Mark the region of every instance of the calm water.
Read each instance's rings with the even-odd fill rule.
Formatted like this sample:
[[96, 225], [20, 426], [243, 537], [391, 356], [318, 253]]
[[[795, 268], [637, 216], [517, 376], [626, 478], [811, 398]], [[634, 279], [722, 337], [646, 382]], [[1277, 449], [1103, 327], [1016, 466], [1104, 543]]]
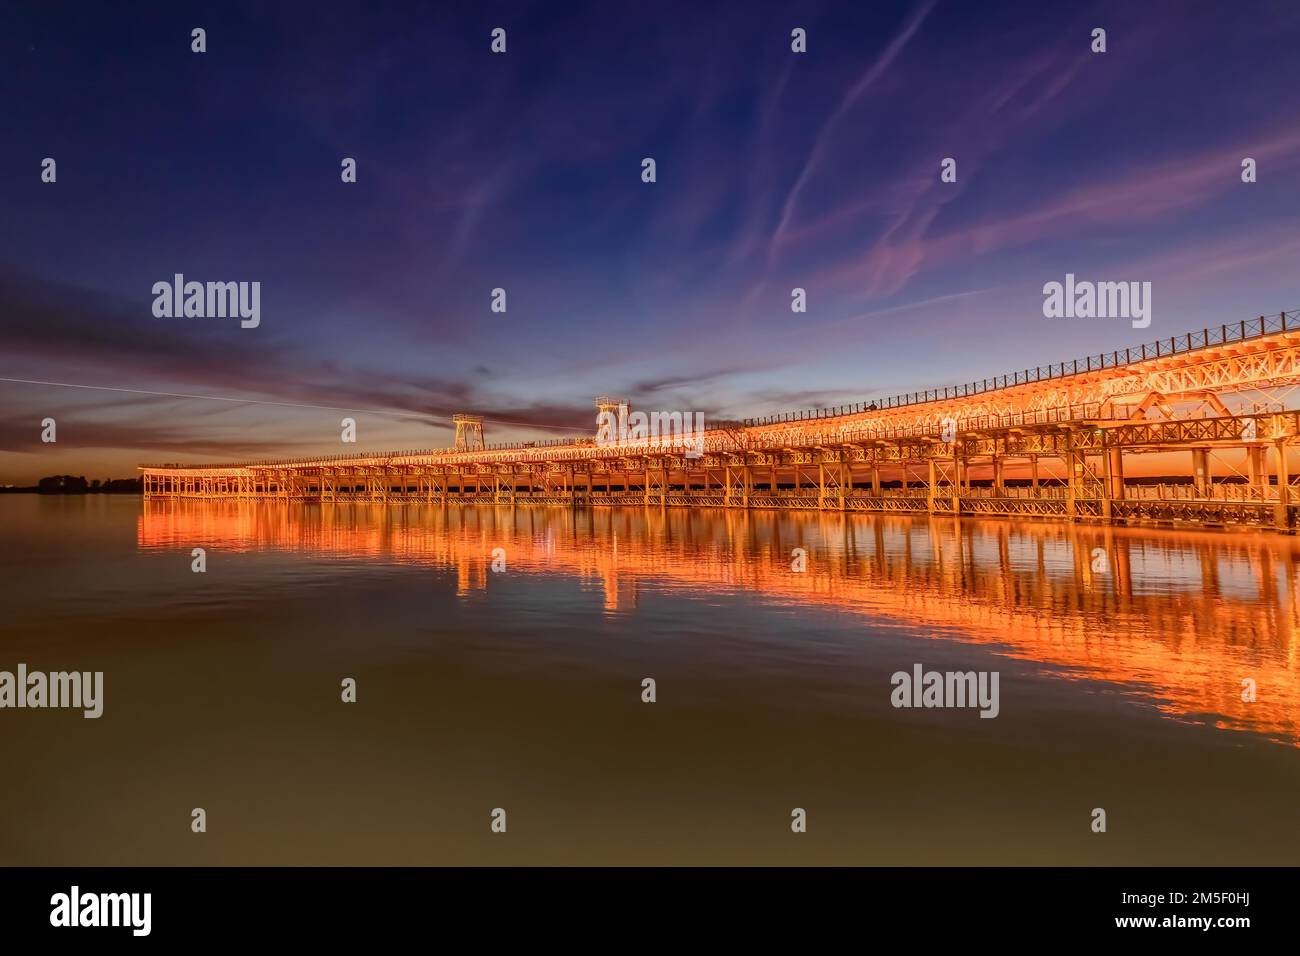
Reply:
[[[156, 503], [125, 497], [0, 496], [0, 670], [104, 670], [105, 715], [96, 722], [73, 711], [0, 710], [0, 864], [841, 863], [1295, 864], [1300, 861], [1299, 548], [1294, 538], [864, 516], [598, 510]], [[972, 710], [893, 709], [889, 675], [919, 662], [928, 669], [1000, 671], [1001, 716], [987, 721]], [[208, 833], [190, 833], [190, 808], [207, 809]], [[790, 833], [791, 808], [808, 810], [808, 833]], [[489, 833], [489, 812], [506, 808], [508, 833]], [[358, 680], [358, 703], [339, 702], [342, 678]], [[1090, 832], [1091, 808], [1107, 809], [1108, 833]], [[207, 548], [207, 573], [191, 573], [191, 548]], [[657, 680], [658, 702], [641, 703], [641, 678]], [[791, 549], [807, 550], [807, 572], [791, 573]], [[1244, 678], [1257, 681], [1258, 700], [1242, 701]], [[493, 548], [504, 548], [506, 571], [492, 572]]]

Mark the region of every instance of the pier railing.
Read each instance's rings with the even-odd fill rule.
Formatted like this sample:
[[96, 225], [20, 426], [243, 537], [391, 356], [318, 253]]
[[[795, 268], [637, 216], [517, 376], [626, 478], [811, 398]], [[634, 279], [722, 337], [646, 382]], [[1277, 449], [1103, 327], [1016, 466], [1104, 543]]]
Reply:
[[966, 384], [898, 395], [879, 400], [788, 413], [744, 420], [746, 426], [777, 424], [803, 420], [813, 420], [874, 411], [894, 409], [932, 402], [973, 397], [994, 390], [1034, 383], [1090, 372], [1118, 368], [1146, 361], [1249, 340], [1288, 331], [1300, 332], [1300, 309], [1230, 324], [1223, 324], [1217, 329], [1207, 328], [1136, 347], [1088, 356], [1084, 358], [1038, 367]]

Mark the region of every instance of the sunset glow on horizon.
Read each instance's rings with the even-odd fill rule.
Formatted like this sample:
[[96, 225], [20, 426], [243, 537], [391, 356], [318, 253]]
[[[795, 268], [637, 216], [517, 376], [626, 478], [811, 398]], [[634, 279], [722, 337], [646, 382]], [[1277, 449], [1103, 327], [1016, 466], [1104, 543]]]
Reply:
[[[212, 11], [204, 57], [165, 39], [192, 26], [181, 12], [129, 24], [105, 8], [72, 20], [36, 6], [12, 13], [14, 82], [41, 95], [11, 98], [0, 202], [14, 227], [0, 234], [0, 484], [28, 484], [51, 473], [130, 478], [141, 461], [235, 461], [337, 450], [339, 417], [353, 415], [363, 450], [446, 447], [453, 411], [483, 415], [491, 443], [592, 433], [592, 396], [613, 391], [641, 407], [700, 409], [710, 421], [845, 404], [974, 380], [1282, 311], [1300, 304], [1296, 272], [1300, 110], [1291, 94], [1300, 78], [1283, 23], [1300, 24], [1300, 10], [1279, 4], [1269, 22], [1241, 15], [1179, 16], [1180, 4], [1106, 4], [1080, 13], [1018, 4], [893, 3], [800, 9], [810, 53], [791, 57], [786, 4], [747, 4], [745, 17], [693, 9], [683, 31], [678, 4], [659, 5], [635, 23], [599, 6], [553, 18], [521, 6], [508, 57], [493, 57], [479, 40], [493, 25], [487, 12], [335, 11], [326, 27], [306, 28], [290, 6]], [[1142, 330], [1121, 319], [1044, 318], [1043, 285], [1070, 276], [1150, 281], [1153, 323]], [[153, 316], [153, 286], [179, 273], [199, 281], [258, 280], [261, 321]], [[1101, 57], [1087, 51], [1094, 19], [1121, 38]], [[59, 420], [58, 446], [41, 445], [39, 422]], [[356, 157], [357, 182], [339, 183], [340, 158]], [[40, 181], [42, 157], [58, 158], [57, 184]], [[791, 288], [807, 290], [807, 312], [791, 314]], [[1130, 475], [1160, 474], [1160, 463], [1136, 459]], [[1258, 181], [1241, 182], [1243, 156], [1257, 161]], [[640, 162], [655, 157], [657, 181], [642, 183]], [[939, 180], [944, 157], [956, 158], [956, 182]], [[508, 311], [490, 310], [496, 288], [508, 291]]]

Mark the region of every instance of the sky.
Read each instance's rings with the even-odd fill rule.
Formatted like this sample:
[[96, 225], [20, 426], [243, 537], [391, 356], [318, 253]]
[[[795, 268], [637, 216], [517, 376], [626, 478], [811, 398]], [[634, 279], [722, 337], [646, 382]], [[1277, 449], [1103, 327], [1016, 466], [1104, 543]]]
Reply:
[[[1298, 3], [970, 3], [954, 0], [854, 3], [549, 3], [174, 3], [124, 8], [100, 3], [24, 4], [8, 10], [0, 55], [0, 485], [61, 473], [128, 478], [142, 462], [211, 461], [447, 446], [453, 412], [482, 414], [489, 443], [595, 433], [594, 395], [627, 396], [637, 408], [737, 418], [860, 401], [988, 377], [1300, 306], [1300, 63]], [[1070, 273], [1084, 280], [1152, 282], [1152, 325], [1137, 330], [1125, 319], [1045, 318], [1043, 286]], [[187, 280], [260, 282], [260, 325], [219, 317], [155, 318], [153, 286], [181, 272]], [[357, 420], [357, 445], [340, 444], [342, 417]], [[357, 182], [341, 182], [342, 158], [357, 160]], [[1242, 158], [1257, 160], [1257, 182], [1241, 182]], [[791, 312], [793, 288], [806, 289], [807, 312]], [[791, 51], [792, 29], [806, 30], [807, 53]], [[941, 162], [956, 159], [957, 182], [941, 182]], [[56, 419], [57, 442], [41, 442], [44, 418]], [[206, 30], [206, 53], [191, 51], [193, 28]], [[495, 27], [506, 30], [506, 53], [490, 51]], [[1091, 52], [1095, 27], [1106, 29], [1106, 53]], [[56, 159], [56, 182], [41, 181], [44, 158]], [[506, 312], [491, 311], [494, 288], [506, 290]], [[656, 182], [642, 181], [644, 158], [655, 159]]]

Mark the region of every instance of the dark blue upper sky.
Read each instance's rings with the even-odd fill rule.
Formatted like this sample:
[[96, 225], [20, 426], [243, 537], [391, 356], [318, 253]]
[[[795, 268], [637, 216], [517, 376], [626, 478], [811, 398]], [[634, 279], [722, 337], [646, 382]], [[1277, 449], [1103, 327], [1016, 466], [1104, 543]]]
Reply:
[[[322, 3], [100, 4], [26, 4], [7, 12], [0, 55], [0, 377], [284, 402], [255, 406], [1, 382], [0, 483], [61, 470], [126, 472], [137, 461], [337, 450], [339, 412], [299, 404], [358, 409], [362, 448], [441, 446], [451, 411], [484, 413], [490, 440], [591, 431], [595, 393], [628, 394], [638, 406], [733, 417], [844, 402], [978, 378], [1300, 305], [1296, 265], [1300, 200], [1300, 6], [1293, 3], [917, 3]], [[1084, 278], [1153, 282], [1154, 324], [1140, 332], [1122, 320], [1045, 320], [1041, 286], [1070, 272]], [[153, 318], [151, 285], [180, 272], [192, 279], [261, 281], [262, 324]], [[60, 420], [59, 451], [40, 444], [38, 421], [48, 414]], [[358, 183], [340, 183], [342, 157], [358, 159]], [[791, 314], [790, 289], [807, 289], [808, 313]], [[490, 53], [490, 30], [507, 29], [508, 53]], [[1257, 159], [1259, 182], [1241, 183], [1241, 158]], [[57, 159], [58, 183], [40, 182], [40, 161]], [[489, 311], [492, 288], [507, 289], [508, 312]], [[207, 30], [207, 53], [190, 52], [191, 28]], [[792, 28], [807, 29], [808, 53], [790, 51]], [[957, 159], [958, 182], [940, 182], [942, 158]], [[1092, 28], [1107, 29], [1107, 53], [1090, 52]], [[640, 181], [645, 156], [656, 158], [658, 182]]]

